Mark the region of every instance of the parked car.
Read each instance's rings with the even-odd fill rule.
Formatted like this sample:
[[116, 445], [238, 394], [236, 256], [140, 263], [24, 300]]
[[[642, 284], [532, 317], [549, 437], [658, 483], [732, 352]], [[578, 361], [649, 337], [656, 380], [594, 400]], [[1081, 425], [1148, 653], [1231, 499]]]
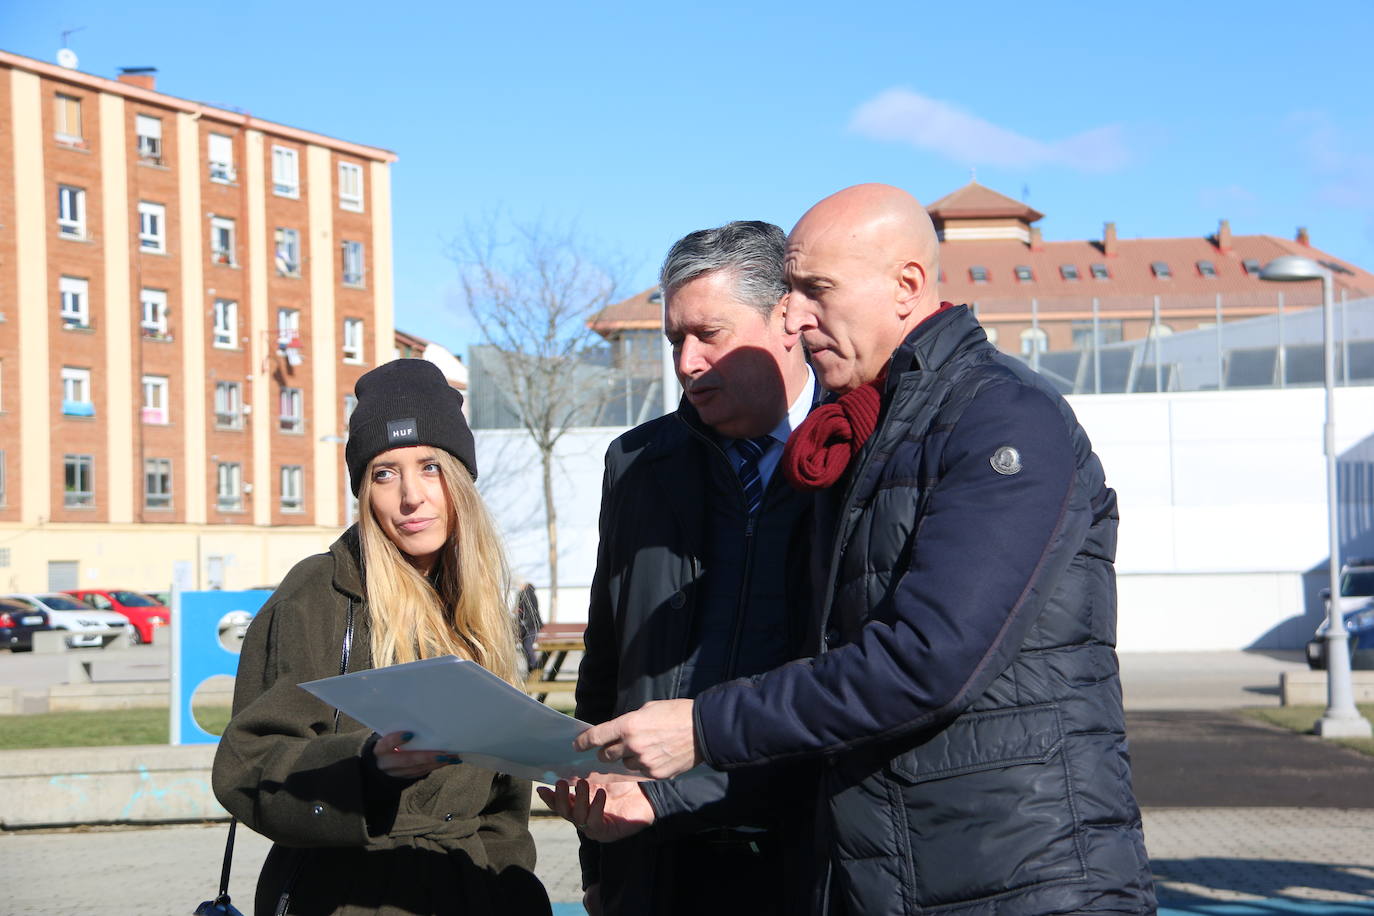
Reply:
[[86, 631], [69, 637], [65, 640], [69, 646], [102, 646], [111, 636], [125, 639], [132, 629], [127, 618], [111, 611], [98, 610], [70, 595], [59, 593], [14, 593], [0, 597], [20, 602], [30, 607], [47, 613], [52, 629]]
[[143, 594], [157, 603], [170, 609], [171, 607], [171, 591], [144, 592]]
[[47, 612], [35, 609], [22, 602], [0, 598], [0, 648], [8, 648], [16, 652], [33, 650], [33, 632], [51, 629], [50, 621]]
[[[1343, 564], [1339, 581], [1339, 606], [1349, 638], [1353, 668], [1374, 668], [1374, 559], [1353, 559]], [[1314, 670], [1324, 670], [1326, 666], [1326, 645], [1325, 636], [1328, 630], [1330, 600], [1329, 589], [1324, 589], [1321, 594], [1329, 613], [1317, 627], [1313, 639], [1306, 644], [1306, 654], [1309, 667]]]
[[170, 624], [171, 614], [169, 608], [142, 593], [127, 590], [101, 589], [78, 589], [65, 592], [100, 610], [112, 611], [127, 618], [134, 628], [131, 641], [137, 644], [152, 644], [154, 630]]

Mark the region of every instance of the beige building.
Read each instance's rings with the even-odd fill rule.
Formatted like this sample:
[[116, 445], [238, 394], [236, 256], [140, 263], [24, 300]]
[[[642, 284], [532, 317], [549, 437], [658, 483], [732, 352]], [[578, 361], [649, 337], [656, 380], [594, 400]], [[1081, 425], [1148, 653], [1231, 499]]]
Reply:
[[343, 441], [352, 384], [367, 369], [394, 357], [390, 180], [392, 153], [163, 94], [144, 71], [109, 80], [0, 51], [0, 372], [0, 592], [96, 586], [160, 589], [176, 578], [188, 586], [238, 588], [275, 583], [300, 557], [328, 545], [349, 515]]

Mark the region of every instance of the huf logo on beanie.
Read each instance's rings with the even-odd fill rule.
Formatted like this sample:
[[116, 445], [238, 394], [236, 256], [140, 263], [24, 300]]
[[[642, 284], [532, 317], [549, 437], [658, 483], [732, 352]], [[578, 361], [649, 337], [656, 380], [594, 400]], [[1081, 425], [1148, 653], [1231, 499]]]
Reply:
[[387, 441], [389, 446], [394, 447], [419, 443], [416, 418], [399, 419], [387, 422]]

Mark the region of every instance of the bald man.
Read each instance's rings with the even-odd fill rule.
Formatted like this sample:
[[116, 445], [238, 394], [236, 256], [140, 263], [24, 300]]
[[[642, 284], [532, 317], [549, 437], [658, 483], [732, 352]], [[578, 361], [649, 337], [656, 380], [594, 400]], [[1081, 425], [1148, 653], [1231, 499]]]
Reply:
[[658, 702], [585, 732], [577, 741], [660, 779], [702, 763], [724, 770], [816, 757], [824, 761], [818, 836], [826, 837], [828, 865], [818, 877], [820, 912], [905, 915], [938, 907], [968, 914], [1151, 913], [1156, 903], [1130, 776], [1114, 642], [1116, 502], [1088, 440], [1065, 401], [1035, 373], [992, 347], [968, 309], [939, 301], [937, 240], [927, 213], [910, 195], [886, 185], [861, 185], [839, 192], [808, 210], [788, 238], [786, 331], [801, 333], [823, 386], [842, 397], [812, 414], [783, 461], [793, 483], [817, 490], [818, 555], [831, 558], [816, 579], [816, 657], [706, 690], [695, 699]]

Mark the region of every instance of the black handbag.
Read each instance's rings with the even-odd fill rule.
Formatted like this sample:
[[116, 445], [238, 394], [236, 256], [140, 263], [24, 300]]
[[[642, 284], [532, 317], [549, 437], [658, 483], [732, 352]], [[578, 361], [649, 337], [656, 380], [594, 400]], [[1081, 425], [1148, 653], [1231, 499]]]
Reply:
[[[231, 869], [233, 848], [238, 819], [231, 817], [223, 859], [219, 891], [214, 899], [201, 902], [193, 912], [193, 916], [244, 916], [241, 912], [232, 905], [228, 887]], [[340, 675], [347, 673], [354, 627], [354, 605], [350, 599], [340, 661]], [[284, 913], [290, 901], [290, 895], [304, 859], [299, 858], [278, 902], [276, 913]], [[334, 713], [334, 730], [338, 731], [340, 712], [336, 709]]]

